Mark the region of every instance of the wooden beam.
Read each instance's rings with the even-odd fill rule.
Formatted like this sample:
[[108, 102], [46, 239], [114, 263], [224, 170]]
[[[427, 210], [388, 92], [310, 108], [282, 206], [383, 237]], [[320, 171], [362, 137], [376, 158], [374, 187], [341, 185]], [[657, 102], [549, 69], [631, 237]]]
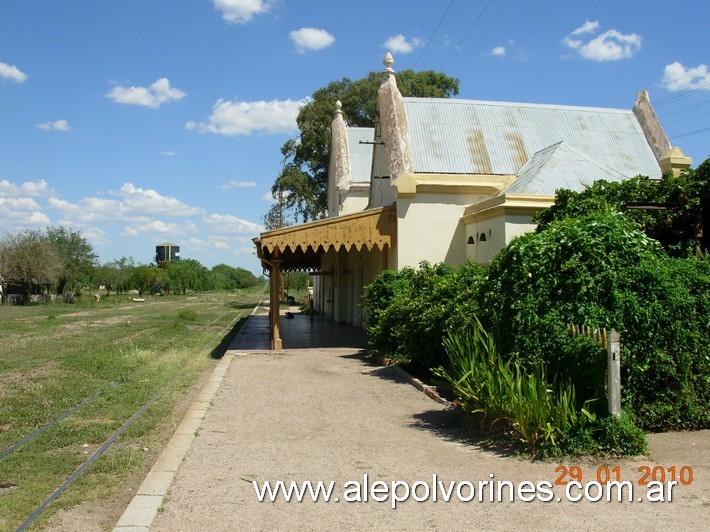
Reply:
[[276, 247], [270, 262], [271, 267], [270, 276], [270, 324], [271, 350], [278, 350], [282, 349], [282, 341], [280, 337], [279, 323], [280, 315], [280, 267], [281, 260], [279, 259], [280, 253], [278, 247]]

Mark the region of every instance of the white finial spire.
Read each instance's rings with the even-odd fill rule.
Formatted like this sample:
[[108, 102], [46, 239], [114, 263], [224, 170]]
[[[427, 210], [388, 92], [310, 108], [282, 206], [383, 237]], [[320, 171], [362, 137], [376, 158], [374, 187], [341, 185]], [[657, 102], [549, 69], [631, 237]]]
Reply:
[[336, 114], [335, 112], [336, 117], [341, 116], [342, 118], [342, 104], [340, 100], [339, 100], [337, 101], [336, 102]]
[[390, 52], [387, 52], [384, 58], [383, 63], [385, 66], [385, 72], [390, 73], [394, 73], [392, 66], [394, 62], [394, 60]]

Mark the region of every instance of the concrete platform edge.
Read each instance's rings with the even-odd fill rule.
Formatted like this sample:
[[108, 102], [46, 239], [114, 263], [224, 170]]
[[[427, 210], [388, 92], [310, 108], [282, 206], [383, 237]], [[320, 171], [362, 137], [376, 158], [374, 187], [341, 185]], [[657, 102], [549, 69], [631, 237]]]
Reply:
[[205, 413], [208, 409], [222, 382], [229, 366], [234, 357], [233, 352], [225, 355], [215, 367], [212, 374], [197, 396], [195, 401], [186, 414], [178, 428], [138, 490], [136, 494], [113, 529], [116, 532], [125, 532], [137, 530], [148, 530], [157, 515], [171, 484], [178, 467], [184, 458], [195, 436], [195, 432], [200, 428]]

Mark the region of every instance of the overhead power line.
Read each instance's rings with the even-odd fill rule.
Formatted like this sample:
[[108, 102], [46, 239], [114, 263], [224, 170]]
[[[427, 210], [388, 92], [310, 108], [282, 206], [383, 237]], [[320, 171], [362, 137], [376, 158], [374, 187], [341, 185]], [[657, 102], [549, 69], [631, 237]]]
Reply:
[[707, 127], [702, 129], [685, 133], [677, 135], [672, 135], [671, 138], [676, 139], [680, 138], [694, 135], [705, 132], [710, 131], [710, 127]]
[[491, 4], [493, 0], [488, 0], [488, 1], [482, 10], [473, 22], [463, 37], [459, 42], [454, 48], [452, 52], [443, 64], [442, 64], [441, 68], [442, 72], [446, 65], [453, 56], [460, 48], [463, 43], [468, 36], [475, 27], [486, 11]]
[[654, 103], [654, 107], [657, 108], [685, 98], [696, 93], [701, 91], [710, 90], [710, 80], [708, 80], [695, 87], [686, 89], [675, 94], [666, 97], [661, 99]]
[[710, 100], [705, 100], [705, 101], [686, 107], [660, 116], [659, 118], [666, 118], [673, 115], [678, 114], [703, 105], [710, 103]]
[[448, 6], [436, 26], [430, 37], [425, 44], [411, 69], [415, 69], [419, 61], [437, 32], [453, 4], [455, 0], [451, 0]]

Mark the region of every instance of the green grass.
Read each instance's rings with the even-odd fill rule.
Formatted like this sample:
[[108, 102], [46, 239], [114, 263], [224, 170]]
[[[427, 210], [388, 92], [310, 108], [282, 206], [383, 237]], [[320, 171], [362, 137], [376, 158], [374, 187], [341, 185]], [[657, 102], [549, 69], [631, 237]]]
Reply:
[[201, 378], [215, 365], [212, 356], [229, 330], [242, 324], [262, 296], [258, 290], [236, 294], [208, 294], [146, 298], [146, 303], [134, 303], [128, 298], [116, 297], [104, 298], [98, 303], [62, 304], [58, 303], [28, 307], [0, 307], [0, 424], [0, 451], [4, 450], [82, 401], [100, 391], [98, 398], [0, 461], [0, 483], [11, 483], [17, 486], [0, 492], [0, 530], [13, 530], [134, 413], [158, 391], [172, 382], [169, 388], [136, 421], [35, 523], [39, 528], [59, 509], [94, 500], [100, 505], [102, 500], [112, 497], [128, 478], [147, 471], [178, 423]]

